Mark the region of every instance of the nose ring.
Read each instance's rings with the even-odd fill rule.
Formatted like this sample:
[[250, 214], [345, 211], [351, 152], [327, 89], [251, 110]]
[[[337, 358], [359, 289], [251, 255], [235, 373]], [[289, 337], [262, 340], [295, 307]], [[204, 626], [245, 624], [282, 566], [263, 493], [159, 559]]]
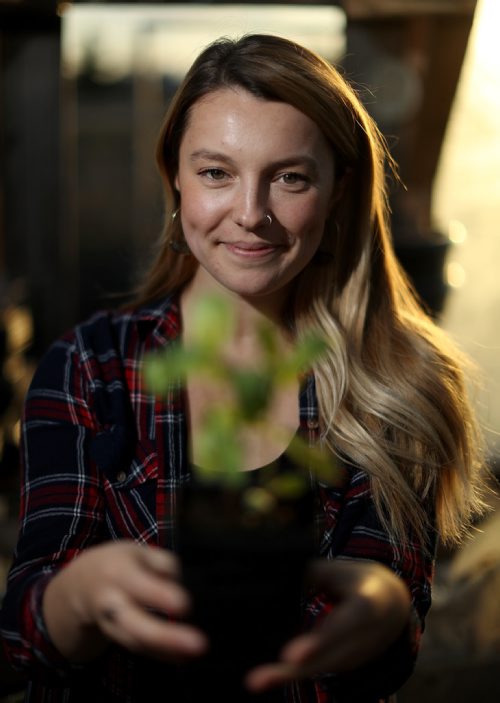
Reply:
[[270, 214], [268, 212], [265, 217], [265, 221], [266, 219], [269, 227], [272, 224], [273, 220]]

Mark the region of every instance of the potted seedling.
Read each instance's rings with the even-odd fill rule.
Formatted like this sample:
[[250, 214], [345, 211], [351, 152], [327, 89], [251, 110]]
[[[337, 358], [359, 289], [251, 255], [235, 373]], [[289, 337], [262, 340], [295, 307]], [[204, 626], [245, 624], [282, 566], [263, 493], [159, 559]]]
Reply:
[[183, 579], [193, 598], [192, 620], [208, 634], [211, 645], [208, 654], [187, 667], [186, 686], [195, 701], [212, 685], [217, 687], [217, 700], [239, 703], [247, 697], [241, 683], [244, 673], [256, 664], [275, 660], [282, 645], [300, 629], [303, 578], [307, 562], [314, 554], [314, 520], [315, 498], [311, 480], [311, 470], [327, 483], [335, 482], [336, 467], [330, 454], [296, 436], [288, 446], [286, 462], [272, 464], [259, 471], [241, 471], [242, 449], [241, 437], [246, 428], [259, 425], [262, 432], [267, 430], [263, 419], [275, 389], [297, 379], [325, 349], [325, 342], [315, 334], [303, 340], [285, 360], [280, 353], [275, 331], [264, 323], [259, 331], [262, 354], [259, 369], [242, 369], [229, 363], [221, 351], [221, 340], [228, 338], [233, 322], [229, 309], [221, 298], [207, 298], [196, 308], [192, 321], [194, 331], [192, 344], [188, 347], [178, 343], [148, 357], [145, 363], [145, 375], [148, 386], [157, 396], [166, 393], [170, 385], [187, 376], [219, 380], [231, 389], [230, 399], [209, 408], [198, 439], [200, 461], [182, 493], [178, 519], [178, 544], [183, 570]]

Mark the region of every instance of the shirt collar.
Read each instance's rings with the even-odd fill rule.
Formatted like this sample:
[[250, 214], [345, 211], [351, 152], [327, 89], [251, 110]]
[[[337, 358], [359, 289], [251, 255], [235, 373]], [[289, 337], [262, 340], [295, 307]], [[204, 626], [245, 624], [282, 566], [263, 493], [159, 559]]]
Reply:
[[143, 341], [151, 337], [158, 346], [162, 346], [176, 339], [180, 336], [182, 329], [182, 325], [179, 301], [178, 295], [172, 294], [162, 299], [151, 303], [143, 307], [138, 309], [132, 313], [132, 320], [136, 325], [139, 337]]

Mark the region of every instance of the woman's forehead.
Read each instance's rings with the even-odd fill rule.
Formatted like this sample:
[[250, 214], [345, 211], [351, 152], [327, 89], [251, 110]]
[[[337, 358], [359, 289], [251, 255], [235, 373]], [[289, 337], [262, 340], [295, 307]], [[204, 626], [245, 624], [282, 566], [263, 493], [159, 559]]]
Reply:
[[257, 97], [242, 88], [220, 88], [205, 95], [193, 104], [183, 136], [183, 143], [204, 142], [233, 149], [237, 151], [246, 148], [259, 148], [264, 145], [273, 149], [296, 151], [299, 146], [304, 150], [322, 150], [331, 151], [330, 145], [315, 122], [304, 113], [289, 103]]

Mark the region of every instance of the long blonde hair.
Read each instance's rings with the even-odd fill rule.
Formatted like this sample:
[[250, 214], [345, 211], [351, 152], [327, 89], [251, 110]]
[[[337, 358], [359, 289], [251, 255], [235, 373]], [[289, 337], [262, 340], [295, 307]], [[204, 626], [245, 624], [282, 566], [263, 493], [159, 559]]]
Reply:
[[434, 518], [442, 541], [457, 541], [482, 507], [481, 436], [465, 390], [464, 359], [447, 337], [422, 310], [395, 256], [390, 237], [386, 188], [386, 168], [391, 162], [383, 137], [351, 88], [335, 68], [313, 52], [284, 38], [268, 35], [248, 35], [238, 40], [221, 39], [208, 46], [195, 61], [169, 107], [158, 141], [157, 160], [165, 189], [167, 217], [160, 252], [137, 297], [138, 305], [180, 289], [193, 275], [198, 264], [193, 257], [178, 255], [169, 244], [183, 238], [179, 219], [170, 217], [179, 205], [179, 196], [174, 186], [180, 144], [194, 103], [208, 93], [224, 87], [239, 86], [259, 98], [282, 101], [297, 107], [317, 124], [331, 145], [341, 182], [341, 194], [327, 222], [319, 253], [298, 277], [290, 311], [297, 337], [317, 328], [331, 341], [329, 353], [314, 367], [324, 440], [332, 450], [368, 472], [379, 516], [397, 540], [406, 541], [410, 532], [423, 540]]

